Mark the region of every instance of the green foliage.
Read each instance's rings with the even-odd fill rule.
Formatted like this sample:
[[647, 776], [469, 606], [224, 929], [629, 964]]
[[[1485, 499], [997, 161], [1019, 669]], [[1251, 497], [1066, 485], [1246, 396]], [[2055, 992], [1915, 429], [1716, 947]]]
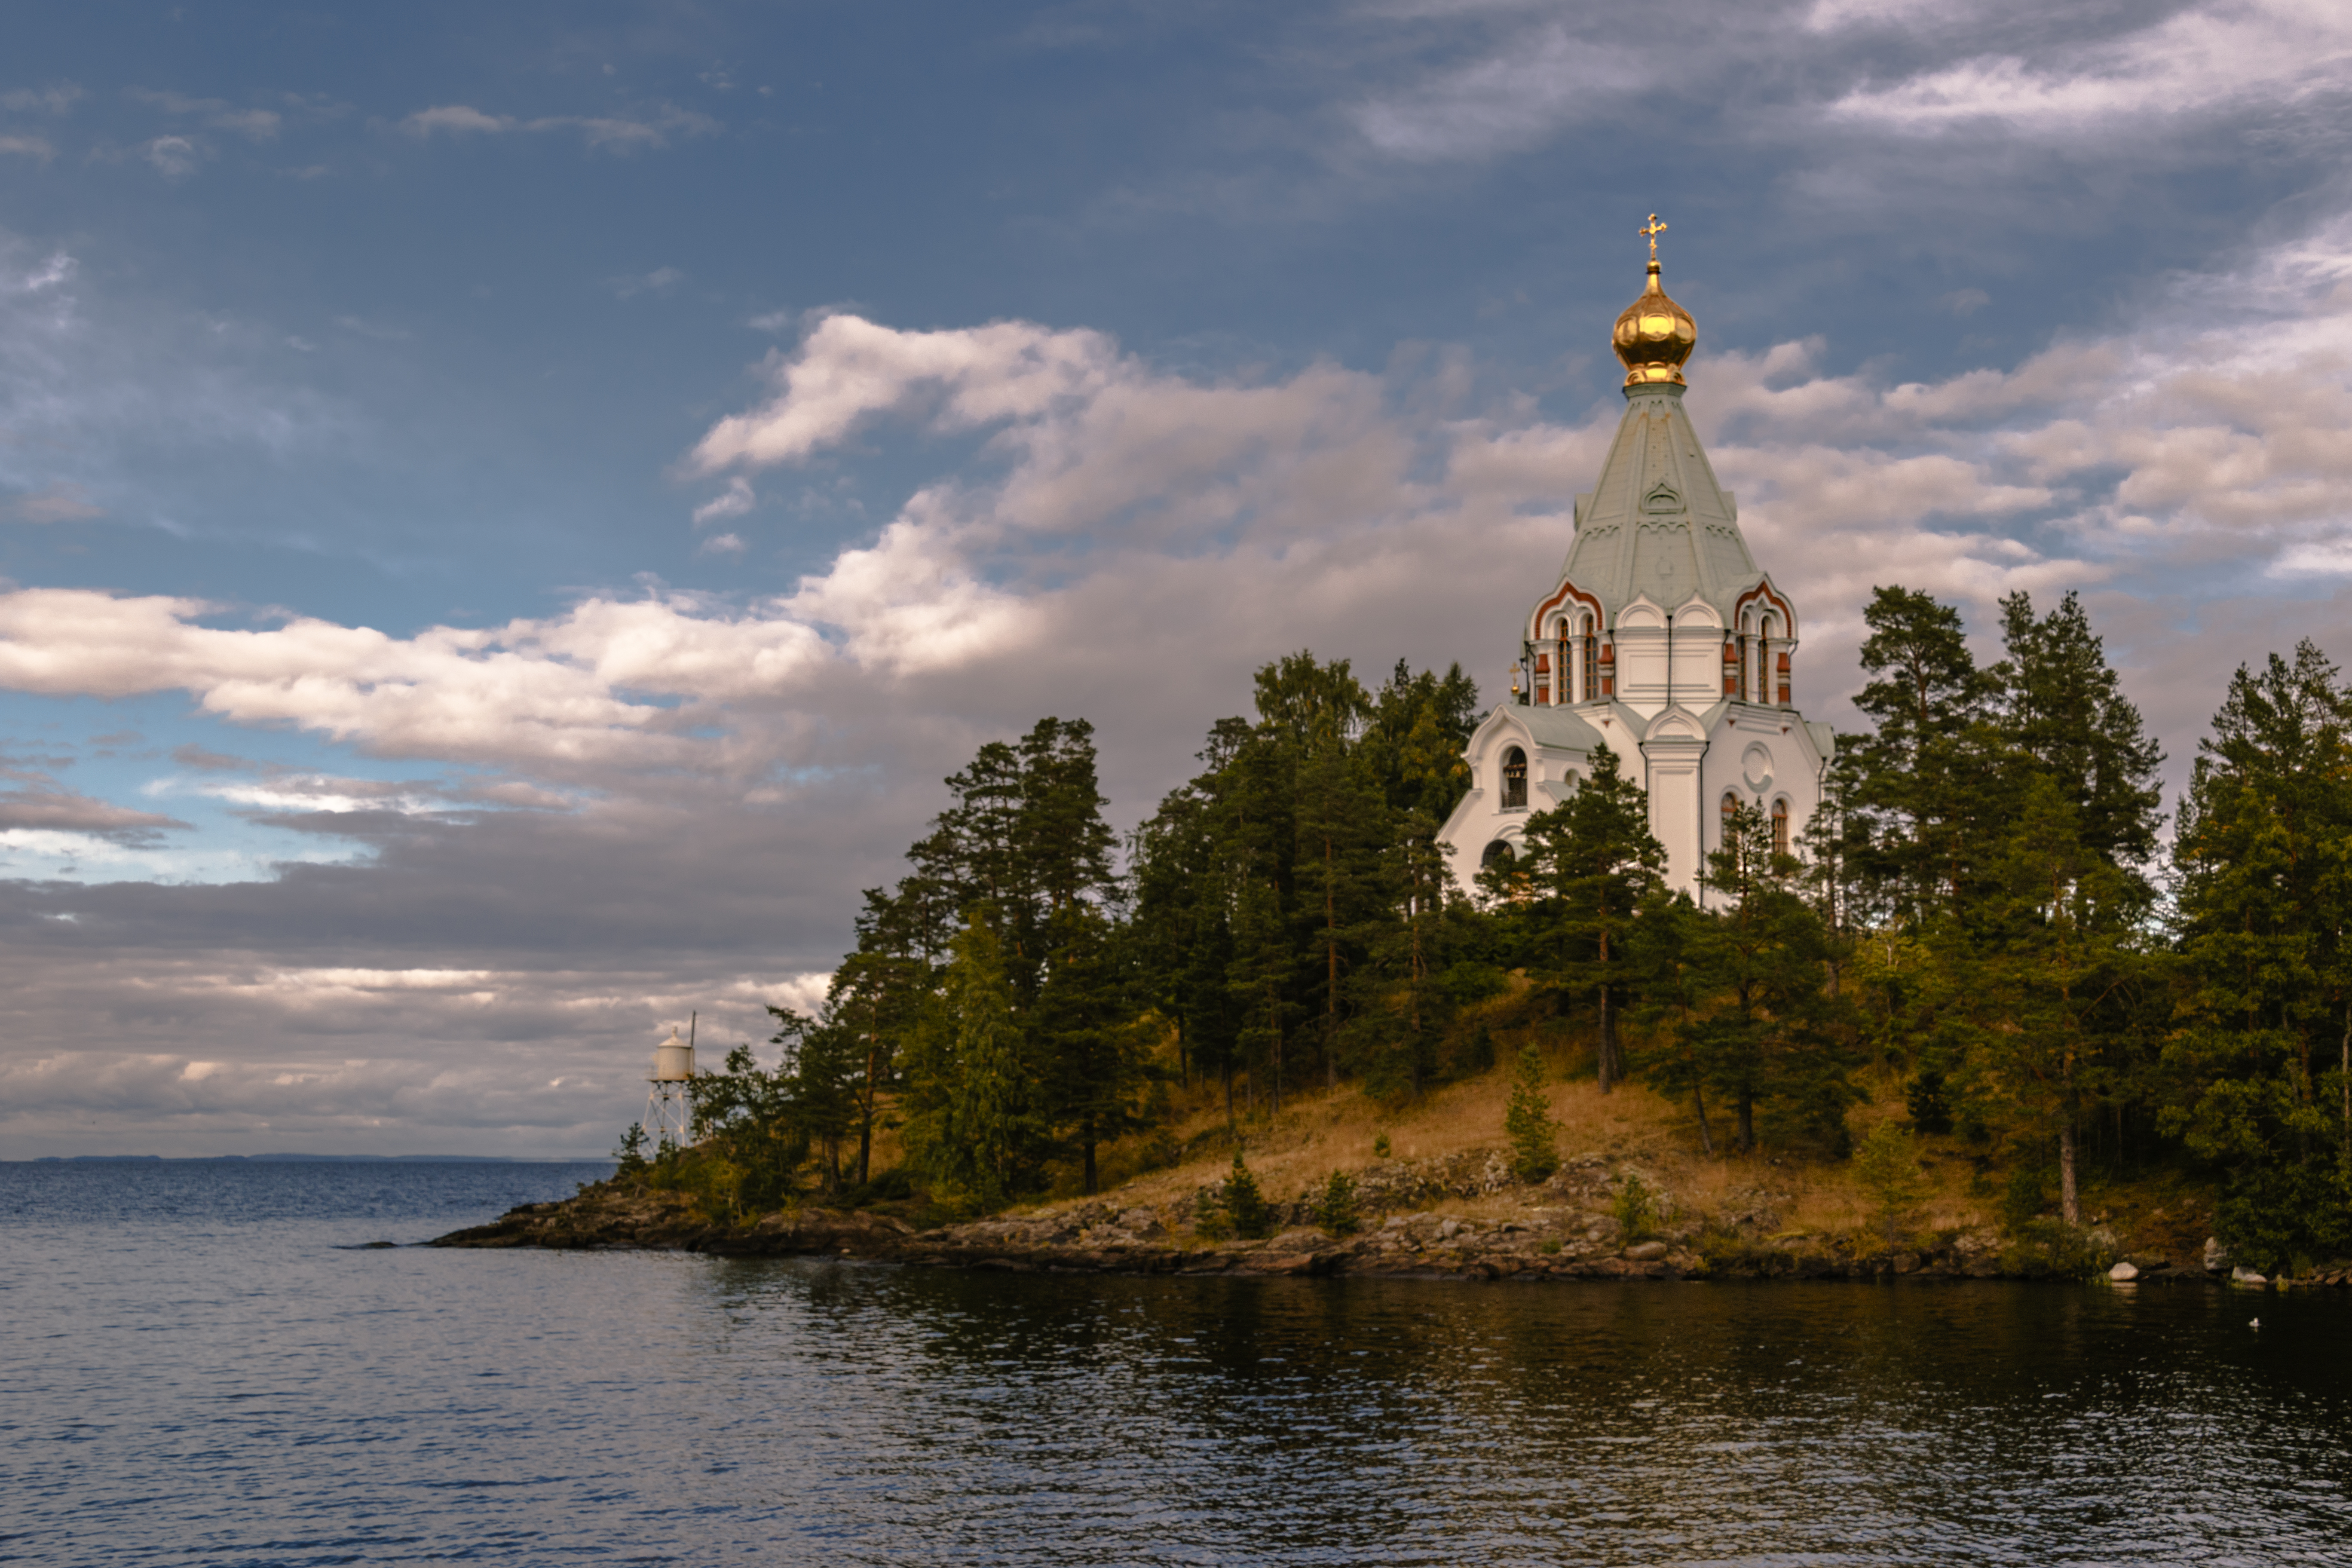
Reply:
[[1557, 1131], [1544, 1089], [1544, 1074], [1540, 1055], [1531, 1043], [1520, 1050], [1505, 1118], [1505, 1132], [1512, 1149], [1511, 1169], [1517, 1179], [1530, 1184], [1544, 1181], [1558, 1168]]
[[1953, 1129], [1952, 1112], [1945, 1090], [1944, 1074], [1930, 1068], [1923, 1068], [1912, 1075], [1905, 1086], [1905, 1098], [1906, 1112], [1915, 1130], [1923, 1133], [1949, 1133]]
[[631, 1179], [642, 1174], [649, 1166], [645, 1152], [648, 1137], [642, 1122], [632, 1122], [625, 1131], [614, 1153], [616, 1162], [615, 1179]]
[[2049, 1205], [2051, 1170], [2046, 1164], [2030, 1162], [2019, 1163], [2011, 1170], [2001, 1191], [2000, 1214], [2004, 1226], [2012, 1232], [2022, 1232], [2041, 1217]]
[[1362, 1226], [1355, 1181], [1342, 1171], [1333, 1170], [1313, 1205], [1318, 1224], [1335, 1237], [1353, 1234]]
[[939, 1185], [986, 1212], [1036, 1184], [1046, 1152], [1047, 1128], [1036, 1104], [1039, 1074], [1029, 1054], [1003, 941], [982, 910], [976, 908], [951, 945], [938, 1008], [918, 1038], [905, 1137], [911, 1159]]
[[1657, 1195], [1639, 1175], [1629, 1172], [1619, 1177], [1613, 1184], [1612, 1212], [1617, 1224], [1621, 1245], [1633, 1245], [1653, 1234], [1661, 1217]]
[[1243, 1153], [1237, 1149], [1231, 1167], [1217, 1194], [1216, 1211], [1225, 1231], [1244, 1238], [1262, 1238], [1271, 1234], [1274, 1221], [1274, 1208], [1265, 1198], [1255, 1176], [1244, 1164]]
[[1392, 1145], [1389, 1133], [1384, 1131], [1377, 1132], [1373, 1141], [1372, 1151], [1375, 1158], [1385, 1159], [1391, 1157]]
[[1856, 1176], [1871, 1202], [1871, 1223], [1884, 1243], [1891, 1247], [1916, 1222], [1918, 1206], [1928, 1190], [1911, 1133], [1893, 1121], [1882, 1121], [1873, 1128], [1854, 1152], [1853, 1162]]
[[1763, 815], [1742, 805], [1724, 816], [1725, 847], [1709, 858], [1708, 911], [1697, 911], [1685, 900], [1652, 898], [1637, 932], [1636, 962], [1651, 1000], [1645, 1013], [1662, 1037], [1642, 1066], [1647, 1079], [1669, 1095], [1691, 1095], [1704, 1128], [1707, 1097], [1732, 1109], [1736, 1146], [1744, 1152], [1758, 1149], [1758, 1107], [1772, 1103], [1786, 1134], [1828, 1154], [1844, 1153], [1843, 1112], [1857, 1096], [1846, 1076], [1856, 1058], [1850, 1007], [1823, 984], [1832, 945], [1817, 909], [1801, 895], [1796, 861], [1774, 850]]
[[1504, 899], [1505, 917], [1519, 925], [1530, 971], [1543, 973], [1568, 994], [1592, 998], [1599, 1025], [1596, 1066], [1604, 1094], [1622, 1073], [1617, 1019], [1624, 999], [1626, 948], [1643, 902], [1661, 885], [1665, 853], [1650, 831], [1646, 797], [1642, 788], [1623, 773], [1614, 752], [1603, 747], [1593, 755], [1591, 773], [1562, 805], [1528, 819], [1518, 859], [1495, 868], [1484, 878], [1488, 892]]
[[2273, 654], [2260, 673], [2239, 668], [2195, 766], [2174, 849], [2187, 995], [2164, 1058], [2168, 1096], [2162, 1124], [2228, 1173], [2219, 1220], [2223, 1238], [2259, 1267], [2274, 1268], [2296, 1257], [2332, 1257], [2352, 1244], [2347, 1172], [2352, 1169], [2352, 701], [2335, 667], [2306, 641], [2289, 661]]

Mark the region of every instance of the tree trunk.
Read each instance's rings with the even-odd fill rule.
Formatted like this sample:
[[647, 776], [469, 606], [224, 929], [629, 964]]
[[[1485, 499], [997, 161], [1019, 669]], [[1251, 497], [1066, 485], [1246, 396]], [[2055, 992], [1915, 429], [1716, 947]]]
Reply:
[[1605, 1096], [1612, 1092], [1615, 1072], [1617, 1050], [1615, 1011], [1612, 1005], [1612, 986], [1604, 982], [1599, 988], [1600, 1028], [1596, 1057], [1597, 1074], [1600, 1092]]
[[2061, 1218], [2069, 1226], [2080, 1225], [2081, 1221], [2077, 1180], [2077, 1138], [2073, 1118], [2069, 1113], [2062, 1122], [2059, 1138], [2060, 1194]]
[[1699, 1085], [1694, 1082], [1694, 1100], [1702, 1142], [1703, 1152], [1711, 1156], [1715, 1151], [1702, 1090]]
[[2065, 1044], [2062, 1058], [2059, 1148], [2061, 1218], [2068, 1226], [2081, 1224], [2078, 1185], [2077, 1110], [2074, 1078], [2075, 1054], [2071, 1035]]
[[1325, 1042], [1328, 1091], [1337, 1092], [1336, 1058], [1337, 1041], [1337, 973], [1336, 903], [1332, 868], [1333, 845], [1328, 837], [1325, 840], [1326, 860], [1327, 973], [1327, 1013]]

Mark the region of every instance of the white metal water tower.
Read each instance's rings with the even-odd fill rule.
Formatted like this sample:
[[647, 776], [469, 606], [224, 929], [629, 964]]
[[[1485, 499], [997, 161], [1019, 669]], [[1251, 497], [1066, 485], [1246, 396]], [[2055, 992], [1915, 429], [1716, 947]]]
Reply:
[[695, 1018], [690, 1018], [688, 1036], [681, 1039], [674, 1025], [668, 1039], [657, 1045], [655, 1052], [645, 1122], [646, 1131], [656, 1149], [667, 1145], [683, 1148], [691, 1141], [691, 1081], [695, 1075], [693, 1032]]

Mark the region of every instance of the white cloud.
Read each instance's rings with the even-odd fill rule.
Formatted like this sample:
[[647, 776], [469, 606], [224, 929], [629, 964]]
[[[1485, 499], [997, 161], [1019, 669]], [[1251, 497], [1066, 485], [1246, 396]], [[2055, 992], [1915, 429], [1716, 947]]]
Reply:
[[2061, 131], [2123, 120], [2177, 116], [2252, 101], [2273, 108], [2320, 94], [2341, 94], [2352, 52], [2352, 14], [2331, 0], [2224, 0], [2176, 12], [2156, 25], [2118, 37], [2026, 56], [1990, 53], [1921, 72], [1892, 84], [1856, 89], [1830, 106], [1832, 115], [1916, 132], [1931, 132], [1974, 122], [1994, 122], [2030, 131]]
[[157, 137], [143, 144], [140, 153], [156, 171], [171, 180], [182, 178], [193, 172], [206, 153], [202, 144], [186, 136], [169, 134]]
[[1507, 47], [1403, 89], [1359, 102], [1349, 116], [1364, 139], [1386, 153], [1415, 161], [1481, 156], [1533, 146], [1570, 122], [1617, 111], [1657, 80], [1658, 68], [1676, 57], [1643, 47], [1580, 36], [1563, 22], [1545, 22], [1517, 32]]
[[45, 163], [55, 157], [55, 149], [46, 138], [37, 135], [6, 134], [0, 136], [0, 154], [5, 154], [30, 157]]
[[129, 96], [175, 115], [196, 118], [210, 128], [232, 132], [257, 142], [275, 139], [284, 118], [275, 110], [235, 105], [224, 100], [193, 98], [174, 92], [133, 89]]
[[400, 121], [400, 129], [411, 135], [422, 139], [439, 133], [460, 135], [471, 133], [499, 133], [515, 129], [519, 122], [511, 117], [491, 115], [467, 105], [450, 104], [433, 107], [412, 113]]
[[625, 152], [667, 147], [676, 140], [715, 134], [720, 124], [707, 115], [663, 102], [635, 114], [603, 116], [548, 116], [526, 120], [508, 115], [491, 114], [465, 104], [438, 105], [414, 112], [401, 120], [398, 129], [422, 141], [441, 133], [455, 136], [571, 131], [578, 133], [587, 146]]
[[756, 505], [757, 498], [749, 481], [739, 475], [730, 479], [728, 488], [722, 494], [697, 506], [692, 511], [692, 521], [698, 527], [716, 521], [746, 514]]
[[611, 279], [611, 286], [618, 298], [626, 300], [639, 293], [667, 294], [684, 279], [685, 274], [678, 268], [665, 266], [641, 275], [629, 275]]
[[83, 89], [76, 84], [65, 81], [44, 89], [17, 89], [0, 93], [0, 107], [16, 112], [66, 113], [84, 94]]

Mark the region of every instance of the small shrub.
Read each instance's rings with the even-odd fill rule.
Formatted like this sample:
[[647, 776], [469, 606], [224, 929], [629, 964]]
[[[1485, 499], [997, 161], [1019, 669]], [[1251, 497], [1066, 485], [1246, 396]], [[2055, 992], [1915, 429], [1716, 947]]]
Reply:
[[1543, 1089], [1542, 1062], [1537, 1048], [1531, 1044], [1521, 1048], [1505, 1120], [1505, 1131], [1513, 1151], [1511, 1164], [1514, 1174], [1527, 1183], [1542, 1182], [1558, 1168], [1557, 1131]]
[[2020, 1165], [2011, 1173], [2001, 1197], [2000, 1209], [2004, 1225], [2011, 1231], [2021, 1231], [2038, 1219], [2048, 1204], [2048, 1173], [2045, 1168], [2036, 1164]]
[[614, 1152], [616, 1163], [615, 1178], [633, 1178], [644, 1173], [649, 1165], [646, 1153], [647, 1136], [641, 1122], [633, 1122], [625, 1132], [619, 1145]]
[[1392, 1145], [1389, 1133], [1383, 1131], [1376, 1134], [1372, 1146], [1372, 1152], [1375, 1158], [1386, 1159], [1391, 1156]]
[[1218, 1203], [1223, 1220], [1234, 1235], [1252, 1239], [1265, 1237], [1271, 1233], [1274, 1216], [1273, 1207], [1265, 1198], [1254, 1173], [1246, 1167], [1241, 1151], [1236, 1151], [1232, 1167], [1220, 1188]]
[[1361, 1222], [1355, 1183], [1345, 1173], [1335, 1170], [1329, 1175], [1313, 1206], [1318, 1222], [1328, 1231], [1336, 1236], [1350, 1235], [1360, 1228]]
[[1621, 1244], [1630, 1245], [1643, 1239], [1654, 1226], [1659, 1215], [1656, 1195], [1638, 1174], [1628, 1173], [1617, 1180], [1612, 1203], [1612, 1214], [1618, 1224]]
[[1910, 1134], [1891, 1121], [1882, 1121], [1865, 1137], [1853, 1159], [1856, 1175], [1870, 1200], [1872, 1224], [1885, 1244], [1891, 1247], [1915, 1221], [1918, 1205], [1927, 1194], [1927, 1184]]
[[1949, 1133], [1953, 1129], [1953, 1118], [1941, 1073], [1923, 1068], [1911, 1079], [1906, 1087], [1905, 1094], [1907, 1115], [1914, 1128], [1922, 1133]]

